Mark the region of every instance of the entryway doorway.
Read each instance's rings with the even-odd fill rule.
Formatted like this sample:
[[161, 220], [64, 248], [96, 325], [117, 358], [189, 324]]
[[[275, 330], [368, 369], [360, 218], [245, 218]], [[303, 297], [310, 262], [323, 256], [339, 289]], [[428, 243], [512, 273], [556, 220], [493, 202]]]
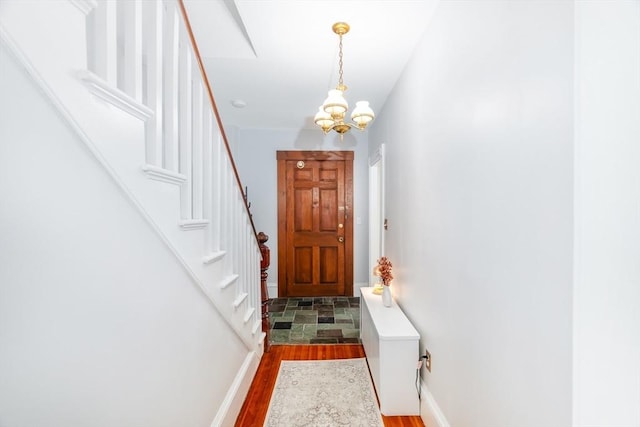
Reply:
[[278, 297], [306, 297], [353, 296], [353, 151], [277, 151], [278, 187]]

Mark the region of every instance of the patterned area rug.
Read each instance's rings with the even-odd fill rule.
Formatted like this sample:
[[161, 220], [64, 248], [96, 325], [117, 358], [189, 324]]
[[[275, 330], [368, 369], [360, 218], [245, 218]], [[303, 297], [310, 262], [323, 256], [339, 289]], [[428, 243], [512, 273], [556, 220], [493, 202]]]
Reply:
[[367, 364], [365, 358], [355, 359], [312, 361], [282, 361], [270, 403], [264, 427], [333, 427], [337, 426], [384, 427], [377, 403]]

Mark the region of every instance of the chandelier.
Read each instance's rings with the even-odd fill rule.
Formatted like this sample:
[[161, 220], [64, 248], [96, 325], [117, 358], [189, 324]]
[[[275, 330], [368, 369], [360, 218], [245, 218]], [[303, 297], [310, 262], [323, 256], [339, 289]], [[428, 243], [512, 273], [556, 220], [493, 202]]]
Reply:
[[356, 106], [351, 115], [351, 119], [354, 123], [344, 122], [345, 116], [348, 109], [348, 104], [343, 95], [347, 88], [343, 81], [343, 45], [342, 41], [343, 35], [347, 33], [350, 28], [348, 24], [343, 22], [337, 22], [332, 26], [333, 32], [339, 36], [339, 79], [337, 87], [329, 91], [328, 96], [320, 107], [314, 118], [314, 122], [327, 134], [332, 130], [337, 132], [342, 137], [351, 127], [355, 127], [361, 130], [365, 129], [375, 116], [367, 101], [360, 101], [356, 102]]

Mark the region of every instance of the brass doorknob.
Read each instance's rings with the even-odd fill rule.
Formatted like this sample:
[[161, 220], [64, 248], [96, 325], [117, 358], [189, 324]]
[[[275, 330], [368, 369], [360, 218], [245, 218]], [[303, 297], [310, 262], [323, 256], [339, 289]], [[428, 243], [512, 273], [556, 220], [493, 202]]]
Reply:
[[338, 239], [338, 241], [342, 243], [343, 241], [344, 243], [344, 238], [343, 236], [339, 236]]

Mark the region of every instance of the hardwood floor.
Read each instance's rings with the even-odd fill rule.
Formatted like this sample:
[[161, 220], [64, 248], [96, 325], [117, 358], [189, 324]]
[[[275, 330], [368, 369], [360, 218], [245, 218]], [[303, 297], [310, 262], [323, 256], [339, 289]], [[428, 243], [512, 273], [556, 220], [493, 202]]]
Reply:
[[[281, 360], [318, 360], [356, 358], [366, 357], [362, 345], [354, 345], [340, 344], [338, 345], [271, 345], [271, 350], [263, 355], [260, 365], [236, 422], [235, 427], [258, 427], [263, 425], [267, 412], [271, 394], [274, 387]], [[419, 416], [383, 417], [385, 427], [425, 427]]]

